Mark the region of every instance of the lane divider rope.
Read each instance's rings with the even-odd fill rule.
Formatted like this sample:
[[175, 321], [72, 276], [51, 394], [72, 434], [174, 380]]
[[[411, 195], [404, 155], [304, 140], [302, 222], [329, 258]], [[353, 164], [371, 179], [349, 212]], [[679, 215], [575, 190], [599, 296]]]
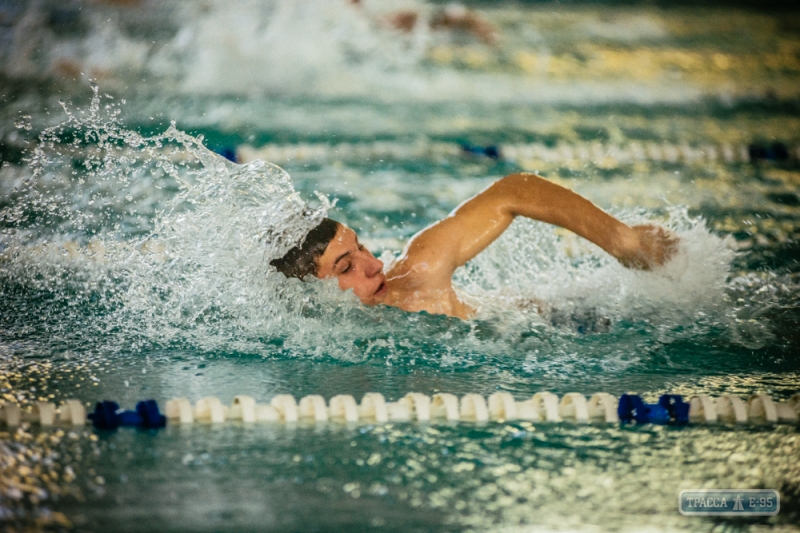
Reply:
[[746, 163], [761, 159], [800, 159], [800, 147], [742, 145], [714, 144], [695, 146], [665, 142], [640, 142], [634, 141], [622, 146], [609, 143], [595, 142], [564, 144], [549, 146], [542, 143], [524, 143], [483, 146], [474, 146], [448, 142], [425, 141], [413, 143], [381, 142], [367, 143], [343, 143], [334, 145], [320, 143], [304, 143], [281, 145], [267, 145], [257, 148], [245, 144], [236, 148], [237, 161], [245, 163], [258, 159], [280, 163], [289, 161], [358, 160], [388, 158], [400, 160], [407, 159], [453, 157], [466, 155], [481, 156], [511, 161], [531, 160], [552, 163], [589, 162], [600, 165], [648, 161], [672, 163], [718, 162], [735, 163]]
[[559, 422], [566, 420], [578, 423], [602, 422], [607, 423], [667, 424], [760, 423], [774, 424], [781, 423], [797, 424], [800, 420], [800, 392], [784, 402], [779, 402], [762, 393], [752, 395], [746, 402], [737, 396], [725, 395], [715, 398], [701, 394], [691, 396], [687, 403], [679, 395], [662, 395], [656, 404], [648, 404], [635, 394], [624, 394], [619, 399], [607, 393], [596, 393], [588, 399], [580, 393], [567, 393], [560, 399], [551, 392], [538, 392], [529, 399], [517, 402], [508, 392], [496, 392], [486, 398], [478, 394], [466, 394], [460, 398], [450, 393], [436, 393], [432, 397], [416, 392], [409, 393], [394, 402], [387, 402], [382, 394], [371, 392], [364, 395], [359, 405], [352, 395], [335, 395], [327, 403], [321, 395], [307, 395], [298, 401], [290, 394], [275, 395], [268, 404], [259, 404], [251, 396], [236, 395], [231, 406], [226, 406], [216, 397], [211, 396], [200, 399], [193, 406], [186, 397], [168, 400], [163, 415], [154, 400], [140, 401], [132, 411], [121, 410], [117, 403], [112, 401], [97, 402], [94, 412], [87, 415], [84, 405], [76, 399], [67, 400], [57, 407], [51, 402], [37, 402], [25, 409], [14, 403], [0, 404], [0, 421], [7, 427], [15, 427], [25, 423], [38, 424], [44, 427], [59, 426], [84, 426], [88, 420], [98, 429], [113, 429], [120, 426], [159, 428], [167, 424], [180, 425], [197, 423], [220, 424], [230, 421], [240, 421], [247, 424], [260, 423], [295, 423], [299, 421], [322, 423], [333, 421], [348, 423], [381, 423], [407, 421], [427, 422], [436, 420], [480, 422], [517, 420], [543, 422]]

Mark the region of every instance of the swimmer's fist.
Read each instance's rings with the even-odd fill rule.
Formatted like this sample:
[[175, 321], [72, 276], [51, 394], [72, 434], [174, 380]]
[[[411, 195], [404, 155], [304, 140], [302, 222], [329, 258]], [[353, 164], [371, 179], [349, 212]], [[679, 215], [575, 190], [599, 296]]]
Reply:
[[649, 270], [657, 266], [662, 265], [671, 259], [677, 251], [678, 237], [673, 233], [659, 226], [647, 224], [630, 227], [622, 241], [621, 252], [615, 255], [619, 262], [626, 267], [643, 270]]

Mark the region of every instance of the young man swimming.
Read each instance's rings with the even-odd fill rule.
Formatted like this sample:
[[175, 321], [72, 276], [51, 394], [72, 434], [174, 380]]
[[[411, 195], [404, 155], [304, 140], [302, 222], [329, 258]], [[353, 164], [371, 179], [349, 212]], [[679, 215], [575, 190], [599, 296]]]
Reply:
[[563, 227], [594, 243], [629, 268], [648, 269], [666, 262], [676, 251], [677, 237], [660, 227], [651, 225], [627, 226], [576, 193], [533, 174], [519, 173], [504, 177], [458, 207], [446, 218], [424, 229], [411, 238], [399, 259], [384, 274], [382, 262], [374, 257], [359, 241], [353, 230], [331, 219], [325, 219], [308, 233], [304, 241], [271, 264], [288, 277], [304, 278], [310, 274], [320, 278], [336, 278], [342, 290], [351, 290], [366, 305], [384, 304], [413, 312], [423, 311], [469, 319], [476, 311], [459, 299], [452, 285], [452, 277], [456, 269], [477, 255], [501, 235], [518, 215]]

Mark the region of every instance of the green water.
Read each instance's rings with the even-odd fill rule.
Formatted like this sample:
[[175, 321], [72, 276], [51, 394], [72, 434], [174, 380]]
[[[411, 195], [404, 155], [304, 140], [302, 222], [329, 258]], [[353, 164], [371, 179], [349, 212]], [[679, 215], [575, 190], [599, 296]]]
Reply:
[[[219, 397], [226, 405], [239, 393], [266, 404], [275, 394], [362, 395], [376, 390], [392, 401], [411, 391], [489, 394], [505, 390], [521, 401], [537, 391], [639, 393], [650, 401], [665, 393], [748, 396], [761, 391], [783, 401], [800, 390], [798, 285], [800, 69], [797, 16], [730, 9], [476, 4], [480, 13], [503, 37], [491, 47], [457, 31], [404, 36], [390, 33], [374, 14], [316, 3], [312, 18], [293, 3], [194, 6], [177, 2], [148, 7], [30, 5], [2, 3], [5, 66], [0, 77], [0, 396], [29, 410], [35, 400], [115, 400], [128, 409], [143, 399]], [[485, 424], [283, 425], [169, 427], [163, 431], [0, 428], [0, 520], [8, 530], [185, 531], [797, 531], [800, 443], [796, 426], [641, 427], [507, 422]], [[413, 235], [501, 176], [524, 169], [566, 185], [629, 222], [653, 221], [676, 230], [685, 244], [679, 265], [664, 273], [630, 273], [598, 252], [547, 226], [522, 222], [457, 276], [458, 283], [482, 301], [485, 312], [472, 322], [382, 308], [366, 309], [330, 286], [277, 283], [266, 268], [266, 249], [250, 238], [262, 230], [251, 198], [264, 199], [273, 223], [296, 206], [263, 192], [281, 176], [275, 171], [226, 165], [188, 141], [163, 136], [171, 121], [214, 151], [236, 151], [248, 161], [270, 152], [305, 202], [318, 207], [315, 190], [337, 201], [328, 213], [355, 228], [368, 248], [388, 260]], [[676, 511], [679, 490], [699, 488], [776, 488], [782, 494], [780, 515], [737, 520], [682, 516]], [[614, 157], [637, 144], [716, 150], [716, 158]], [[463, 153], [464, 144], [487, 147], [541, 146], [574, 154], [551, 159], [538, 153], [495, 159]], [[773, 150], [767, 159], [724, 158], [725, 147]], [[526, 298], [549, 304], [541, 316], [523, 304]], [[94, 112], [87, 77], [100, 84]], [[133, 146], [132, 133], [151, 138]], [[580, 157], [597, 146], [602, 157]], [[433, 14], [438, 5], [415, 4]]]

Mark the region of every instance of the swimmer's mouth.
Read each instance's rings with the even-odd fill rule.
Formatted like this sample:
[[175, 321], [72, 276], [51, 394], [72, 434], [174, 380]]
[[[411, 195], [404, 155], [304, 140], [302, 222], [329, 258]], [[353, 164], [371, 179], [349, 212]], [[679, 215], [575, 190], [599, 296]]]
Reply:
[[387, 286], [385, 281], [383, 281], [375, 292], [374, 294], [377, 295], [385, 293], [387, 289]]

